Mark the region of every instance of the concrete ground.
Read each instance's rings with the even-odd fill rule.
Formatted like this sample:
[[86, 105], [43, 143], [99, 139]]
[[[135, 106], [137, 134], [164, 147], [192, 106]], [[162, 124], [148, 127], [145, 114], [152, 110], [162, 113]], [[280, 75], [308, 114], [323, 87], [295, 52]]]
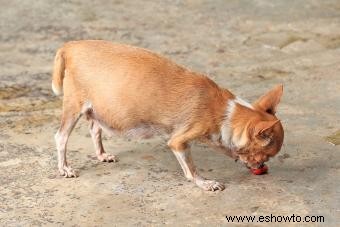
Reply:
[[[227, 225], [226, 215], [323, 215], [326, 223], [313, 225], [339, 226], [340, 216], [340, 147], [332, 145], [324, 138], [340, 130], [340, 1], [313, 0], [309, 1], [216, 0], [212, 1], [189, 0], [163, 1], [103, 1], [78, 0], [48, 1], [41, 0], [11, 1], [0, 0], [0, 226], [91, 226], [164, 225], [212, 226]], [[61, 110], [61, 99], [53, 96], [50, 88], [52, 63], [56, 49], [67, 40], [103, 39], [127, 43], [147, 48], [164, 55], [194, 70], [205, 73], [219, 84], [246, 99], [253, 101], [276, 84], [283, 83], [285, 87], [283, 98], [277, 113], [282, 120], [285, 130], [285, 142], [280, 154], [269, 162], [270, 172], [263, 176], [253, 176], [242, 165], [199, 144], [193, 144], [194, 160], [205, 177], [225, 182], [227, 188], [221, 192], [205, 192], [184, 179], [180, 166], [162, 138], [143, 141], [130, 141], [119, 138], [105, 138], [106, 150], [118, 155], [121, 161], [117, 163], [100, 163], [96, 160], [86, 121], [82, 120], [73, 133], [70, 140], [68, 156], [72, 166], [80, 170], [80, 178], [66, 179], [58, 176], [56, 154], [53, 136], [58, 127]]]

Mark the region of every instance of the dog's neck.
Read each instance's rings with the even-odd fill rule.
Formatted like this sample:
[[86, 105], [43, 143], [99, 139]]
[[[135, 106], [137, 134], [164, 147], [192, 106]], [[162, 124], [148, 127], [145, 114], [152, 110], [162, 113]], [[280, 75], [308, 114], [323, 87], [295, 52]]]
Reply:
[[238, 150], [245, 146], [248, 143], [249, 139], [247, 133], [246, 124], [243, 123], [245, 122], [237, 122], [233, 121], [233, 119], [237, 113], [236, 109], [238, 104], [239, 105], [244, 108], [253, 109], [255, 108], [249, 103], [238, 97], [234, 97], [236, 98], [230, 99], [228, 100], [225, 112], [225, 117], [223, 121], [220, 129], [221, 137], [222, 142], [225, 147], [231, 150]]

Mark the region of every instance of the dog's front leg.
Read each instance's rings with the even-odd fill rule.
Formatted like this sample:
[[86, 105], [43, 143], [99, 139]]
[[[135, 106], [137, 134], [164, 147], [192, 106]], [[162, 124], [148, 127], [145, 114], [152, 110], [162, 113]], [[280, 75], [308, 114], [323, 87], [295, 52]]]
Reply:
[[182, 168], [186, 178], [192, 180], [201, 188], [205, 190], [211, 191], [220, 190], [224, 190], [225, 186], [223, 184], [213, 180], [208, 180], [200, 176], [197, 171], [194, 165], [192, 158], [191, 153], [189, 149], [187, 149], [183, 151], [179, 151], [173, 150], [173, 151]]
[[186, 145], [185, 143], [181, 143], [178, 139], [174, 138], [172, 138], [169, 142], [168, 144], [172, 150], [180, 164], [183, 170], [184, 174], [187, 179], [192, 180], [196, 183], [196, 185], [205, 190], [210, 191], [221, 190], [221, 191], [225, 189], [225, 187], [223, 184], [213, 180], [208, 180], [200, 176], [193, 162], [190, 150]]

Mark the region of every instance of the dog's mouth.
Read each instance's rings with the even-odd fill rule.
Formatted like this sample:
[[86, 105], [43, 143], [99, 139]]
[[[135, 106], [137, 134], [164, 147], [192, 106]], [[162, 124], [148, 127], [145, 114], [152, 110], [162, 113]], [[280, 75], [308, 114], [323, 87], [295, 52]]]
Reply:
[[264, 163], [264, 162], [257, 164], [253, 165], [249, 165], [251, 164], [244, 162], [246, 163], [244, 163], [247, 168], [250, 169], [258, 169], [263, 168], [265, 164]]
[[246, 152], [242, 152], [235, 150], [229, 150], [226, 154], [232, 158], [233, 158], [235, 162], [238, 162], [239, 160], [249, 169], [257, 169], [261, 168], [265, 165], [264, 162], [258, 163], [253, 164], [248, 162], [247, 159], [240, 157], [240, 155], [247, 154]]

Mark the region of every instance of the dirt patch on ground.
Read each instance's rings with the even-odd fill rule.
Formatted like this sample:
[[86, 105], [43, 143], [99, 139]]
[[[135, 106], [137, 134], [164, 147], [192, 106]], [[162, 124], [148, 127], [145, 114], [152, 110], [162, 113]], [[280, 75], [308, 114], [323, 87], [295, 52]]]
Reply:
[[334, 133], [326, 137], [326, 140], [333, 145], [340, 145], [340, 130], [339, 130]]

